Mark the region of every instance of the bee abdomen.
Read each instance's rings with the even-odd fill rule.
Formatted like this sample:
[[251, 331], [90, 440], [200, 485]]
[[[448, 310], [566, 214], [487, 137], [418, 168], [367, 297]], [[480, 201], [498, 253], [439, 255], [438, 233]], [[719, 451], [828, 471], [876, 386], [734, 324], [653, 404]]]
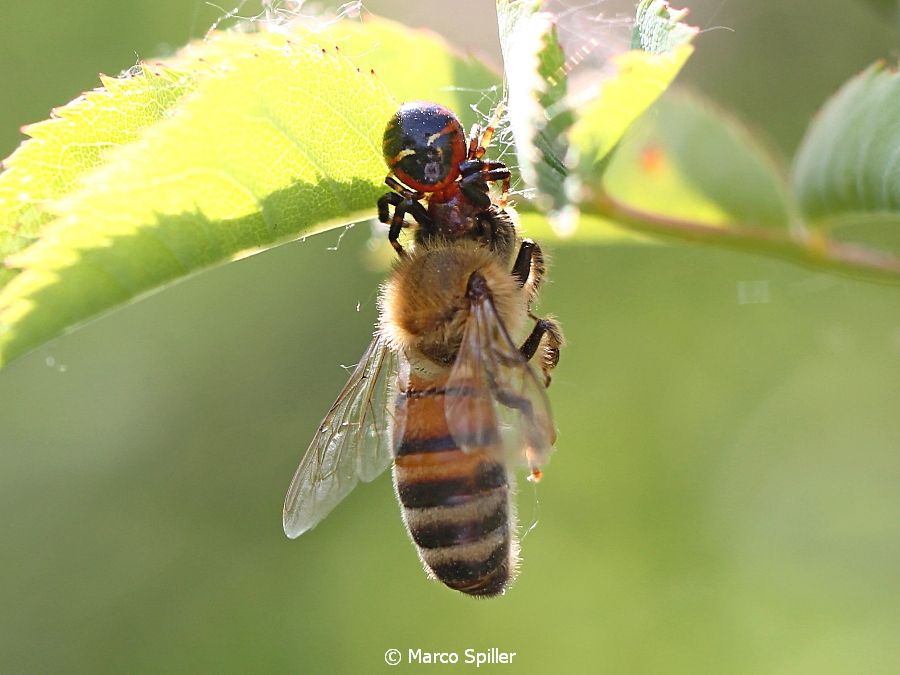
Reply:
[[503, 592], [508, 584], [514, 567], [513, 523], [510, 514], [508, 477], [504, 466], [483, 449], [464, 453], [448, 440], [435, 439], [401, 445], [394, 466], [395, 483], [408, 530], [424, 563], [439, 580], [450, 587], [472, 595], [491, 596]]
[[492, 596], [502, 593], [510, 581], [512, 562], [510, 556], [512, 543], [509, 534], [508, 526], [504, 525], [479, 540], [470, 543], [441, 548], [418, 548], [421, 558], [439, 580], [450, 587], [468, 594], [478, 596]]
[[489, 495], [476, 497], [458, 506], [417, 509], [406, 509], [407, 524], [412, 538], [419, 548], [435, 549], [474, 543], [482, 540], [492, 533], [508, 530], [508, 510], [506, 500], [505, 488], [498, 488]]

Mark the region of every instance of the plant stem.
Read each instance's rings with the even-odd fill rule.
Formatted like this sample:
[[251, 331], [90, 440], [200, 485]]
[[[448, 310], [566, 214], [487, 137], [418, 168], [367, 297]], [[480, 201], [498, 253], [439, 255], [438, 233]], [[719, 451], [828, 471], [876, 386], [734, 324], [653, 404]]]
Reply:
[[835, 241], [818, 232], [799, 237], [785, 231], [742, 225], [715, 226], [667, 217], [633, 208], [613, 198], [607, 193], [601, 193], [593, 200], [594, 214], [608, 219], [637, 232], [773, 256], [793, 263], [859, 277], [863, 276], [870, 280], [900, 284], [900, 257], [861, 246]]

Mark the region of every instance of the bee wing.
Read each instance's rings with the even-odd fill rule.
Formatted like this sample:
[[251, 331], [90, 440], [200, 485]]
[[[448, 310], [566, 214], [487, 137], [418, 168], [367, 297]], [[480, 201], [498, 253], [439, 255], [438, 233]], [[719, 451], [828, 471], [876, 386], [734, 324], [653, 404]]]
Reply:
[[394, 420], [394, 407], [387, 397], [398, 373], [398, 358], [385, 344], [380, 336], [376, 335], [323, 420], [295, 473], [284, 502], [283, 525], [287, 537], [294, 538], [314, 527], [362, 480], [366, 482], [373, 480], [389, 466], [393, 457], [392, 426], [403, 421]]
[[489, 295], [473, 300], [459, 352], [448, 379], [447, 388], [470, 393], [474, 395], [447, 397], [445, 411], [450, 432], [461, 448], [496, 445], [499, 439], [509, 454], [521, 460], [533, 470], [547, 462], [556, 436], [545, 385], [510, 337]]

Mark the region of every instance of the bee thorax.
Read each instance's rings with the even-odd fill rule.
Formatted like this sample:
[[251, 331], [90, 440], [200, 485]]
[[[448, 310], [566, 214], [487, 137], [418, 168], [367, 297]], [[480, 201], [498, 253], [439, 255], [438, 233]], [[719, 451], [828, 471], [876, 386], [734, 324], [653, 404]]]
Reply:
[[526, 315], [526, 298], [506, 268], [508, 264], [487, 247], [475, 244], [465, 245], [457, 242], [451, 245], [436, 245], [415, 251], [400, 261], [390, 279], [382, 288], [379, 300], [381, 310], [380, 330], [392, 349], [405, 353], [413, 367], [422, 370], [440, 370], [452, 364], [461, 344], [470, 306], [466, 291], [470, 277], [477, 272], [485, 279], [498, 313], [511, 333], [518, 333]]

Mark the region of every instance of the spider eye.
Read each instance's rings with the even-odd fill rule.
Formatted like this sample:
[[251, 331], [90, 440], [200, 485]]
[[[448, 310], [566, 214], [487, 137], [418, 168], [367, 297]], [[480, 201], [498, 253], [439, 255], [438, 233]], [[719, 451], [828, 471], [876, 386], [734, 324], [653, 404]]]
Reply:
[[432, 192], [445, 188], [459, 176], [459, 164], [465, 157], [465, 141], [463, 129], [454, 114], [443, 106], [426, 102], [416, 102], [403, 105], [389, 122], [384, 134], [383, 149], [385, 160], [389, 167], [399, 179], [413, 189], [425, 192]]

